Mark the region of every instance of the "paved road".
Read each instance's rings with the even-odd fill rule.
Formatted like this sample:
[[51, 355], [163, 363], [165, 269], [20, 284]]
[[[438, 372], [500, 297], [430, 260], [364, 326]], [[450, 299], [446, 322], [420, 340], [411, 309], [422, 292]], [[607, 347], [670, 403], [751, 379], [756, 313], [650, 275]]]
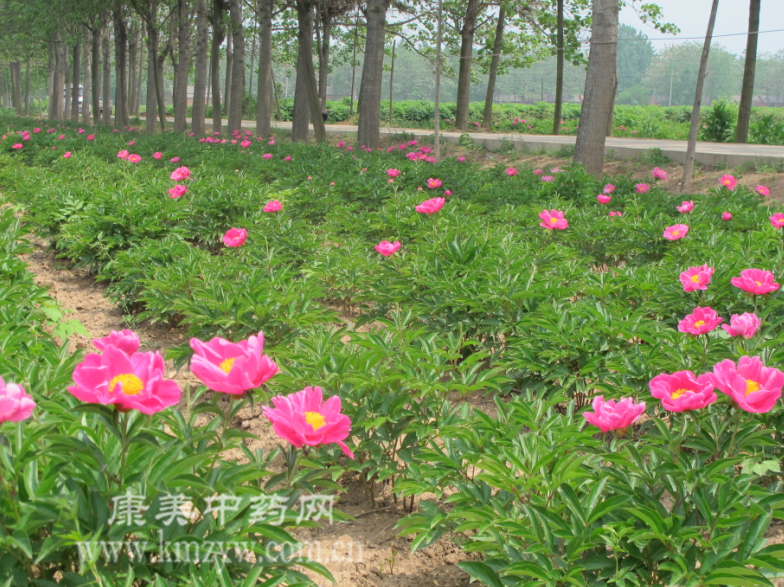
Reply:
[[[748, 161], [780, 167], [784, 167], [784, 146], [698, 142], [696, 156], [697, 162], [707, 165], [725, 164], [729, 167], [736, 167]], [[469, 132], [475, 144], [483, 146], [489, 150], [498, 150], [508, 143], [512, 143], [519, 149], [556, 151], [575, 144], [576, 136], [533, 135], [517, 133], [501, 133]], [[651, 149], [659, 149], [661, 153], [677, 163], [685, 163], [687, 141], [626, 138], [607, 138], [604, 154], [621, 159], [633, 159], [649, 154]], [[393, 127], [382, 127], [381, 131], [382, 135], [393, 136], [404, 133], [419, 138], [433, 137], [433, 130], [409, 129]], [[333, 124], [325, 126], [328, 136], [352, 137], [356, 135], [358, 126], [352, 125]], [[462, 133], [454, 131], [441, 132], [442, 141], [457, 143]], [[290, 130], [292, 122], [282, 122], [272, 121], [272, 127]], [[242, 121], [242, 128], [255, 129], [255, 121]]]

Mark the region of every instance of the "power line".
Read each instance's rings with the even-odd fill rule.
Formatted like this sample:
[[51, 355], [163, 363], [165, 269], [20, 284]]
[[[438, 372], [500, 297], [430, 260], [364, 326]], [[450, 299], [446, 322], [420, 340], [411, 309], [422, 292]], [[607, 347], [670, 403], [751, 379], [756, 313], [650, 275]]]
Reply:
[[[607, 45], [628, 42], [662, 41], [672, 41], [699, 40], [705, 40], [706, 37], [675, 37], [626, 39], [619, 39], [618, 41], [612, 42], [591, 43], [591, 42], [582, 43], [582, 46], [599, 45]], [[755, 35], [777, 32], [784, 32], [784, 29], [775, 29], [777, 30], [772, 30], [749, 32], [733, 33], [717, 35], [712, 35], [712, 39], [726, 37], [738, 36]]]

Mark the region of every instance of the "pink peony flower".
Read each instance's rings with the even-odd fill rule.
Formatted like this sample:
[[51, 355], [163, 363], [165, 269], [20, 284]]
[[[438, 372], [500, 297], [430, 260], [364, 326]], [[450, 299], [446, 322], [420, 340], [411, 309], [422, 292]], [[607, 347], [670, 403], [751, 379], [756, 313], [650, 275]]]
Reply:
[[[65, 135], [63, 134], [58, 137], [58, 140], [63, 140], [65, 139]], [[29, 137], [23, 137], [23, 139], [29, 139]]]
[[726, 211], [722, 213], [722, 218], [724, 221], [728, 221], [732, 219], [733, 215], [729, 212]]
[[535, 175], [541, 175], [543, 174], [543, 170], [539, 169], [536, 169], [531, 172]]
[[264, 407], [261, 413], [272, 422], [274, 431], [280, 438], [289, 442], [296, 448], [304, 446], [319, 446], [333, 443], [337, 444], [350, 459], [355, 457], [344, 441], [350, 434], [351, 419], [341, 413], [341, 399], [335, 395], [322, 403], [322, 391], [320, 387], [308, 387], [288, 396], [278, 396], [271, 398], [274, 408]]
[[252, 142], [248, 140], [243, 140], [240, 144], [240, 146], [244, 149], [250, 147], [252, 144]]
[[181, 184], [177, 184], [168, 190], [169, 196], [172, 198], [177, 198], [187, 194], [187, 187]]
[[123, 160], [127, 160], [129, 153], [127, 150], [122, 150], [117, 153], [117, 157]]
[[375, 248], [377, 252], [384, 256], [390, 256], [399, 250], [401, 245], [399, 241], [392, 243], [388, 241], [381, 241]]
[[756, 185], [756, 190], [760, 195], [765, 196], [770, 196], [770, 189], [764, 186], [760, 185], [758, 185], [757, 187]]
[[91, 141], [91, 140], [95, 140], [95, 135], [91, 134], [89, 134], [86, 138], [86, 140]]
[[544, 210], [539, 213], [539, 217], [542, 221], [539, 225], [549, 230], [555, 230], [553, 229], [563, 230], [569, 227], [568, 222], [565, 218], [564, 212], [553, 209], [551, 210]]
[[272, 158], [273, 156], [272, 154], [268, 153], [264, 154], [262, 156], [263, 159], [268, 160]]
[[676, 207], [677, 210], [682, 213], [687, 213], [692, 211], [694, 207], [694, 202], [692, 201], [683, 201], [681, 205]]
[[129, 154], [126, 160], [132, 163], [137, 163], [141, 161], [142, 160], [141, 156], [140, 156], [136, 154]]
[[194, 352], [190, 367], [192, 373], [211, 390], [236, 395], [241, 395], [248, 390], [257, 388], [270, 379], [278, 372], [278, 367], [269, 357], [263, 354], [264, 336], [262, 331], [256, 336], [252, 336], [235, 344], [218, 336], [205, 343], [195, 338], [190, 339], [190, 345]]
[[692, 292], [698, 290], [707, 290], [714, 272], [714, 268], [706, 264], [696, 267], [692, 267], [681, 273], [679, 277], [685, 292]]
[[640, 183], [635, 185], [636, 192], [639, 193], [647, 193], [649, 190], [649, 186], [644, 183]]
[[274, 139], [273, 140], [269, 140], [268, 145], [270, 146], [274, 146], [276, 143]]
[[593, 412], [584, 412], [583, 415], [588, 422], [593, 425], [598, 427], [604, 433], [613, 430], [625, 429], [634, 423], [645, 410], [645, 402], [635, 404], [632, 398], [628, 397], [622, 399], [616, 403], [614, 400], [605, 401], [602, 395], [594, 397], [592, 404]]
[[678, 331], [696, 336], [708, 333], [715, 329], [723, 320], [711, 307], [704, 307], [704, 308], [697, 306], [694, 311], [679, 322]]
[[12, 145], [13, 150], [14, 149], [21, 149], [23, 148], [23, 144], [19, 143]]
[[177, 163], [181, 160], [180, 159], [179, 157], [174, 157], [170, 159], [171, 164], [172, 163]]
[[63, 158], [67, 158], [66, 159], [71, 157], [71, 153], [70, 151], [66, 151], [68, 152], [64, 153]]
[[190, 170], [186, 167], [180, 167], [175, 169], [170, 176], [170, 179], [174, 181], [182, 181], [190, 178]]
[[282, 205], [278, 199], [270, 201], [264, 206], [263, 211], [268, 213], [281, 211]]
[[554, 181], [555, 178], [552, 176], [547, 175], [549, 176], [542, 176], [541, 179], [542, 182], [550, 182]]
[[452, 194], [451, 190], [445, 190], [444, 193], [445, 196], [451, 196]]
[[457, 162], [463, 162], [467, 159], [463, 156], [458, 156], [456, 159]]
[[730, 325], [723, 324], [722, 327], [731, 337], [741, 336], [746, 339], [752, 338], [760, 327], [762, 321], [753, 313], [747, 313], [740, 315], [735, 314], [731, 316]]
[[608, 184], [604, 186], [603, 191], [604, 194], [610, 194], [615, 190], [615, 186], [612, 184]]
[[759, 357], [742, 356], [739, 360], [737, 365], [729, 359], [722, 361], [714, 366], [712, 378], [715, 388], [729, 396], [743, 410], [754, 413], [765, 413], [771, 410], [781, 395], [784, 382], [784, 373], [775, 368], [765, 367]]
[[735, 191], [734, 190], [737, 184], [737, 180], [733, 175], [723, 174], [719, 181], [722, 185], [726, 187], [731, 191]]
[[775, 229], [781, 228], [784, 224], [784, 213], [777, 213], [768, 218], [771, 224]]
[[400, 175], [401, 172], [398, 169], [392, 168], [388, 169], [387, 168], [387, 173], [390, 178], [394, 178]]
[[441, 187], [443, 182], [439, 179], [428, 178], [427, 183], [427, 187], [431, 189], [435, 189]]
[[668, 179], [668, 173], [664, 170], [661, 169], [657, 167], [656, 167], [652, 170], [652, 174], [655, 180], [660, 180], [658, 179], [665, 181]]
[[159, 160], [161, 159], [163, 155], [162, 152], [156, 152], [153, 154], [153, 158], [157, 160]]
[[601, 194], [597, 196], [597, 201], [601, 204], [606, 204], [610, 202], [612, 200], [611, 196]]
[[758, 295], [764, 295], [779, 289], [780, 285], [774, 281], [775, 277], [770, 271], [758, 269], [746, 269], [741, 272], [740, 277], [735, 277], [731, 279], [731, 284], [751, 294]]
[[715, 393], [712, 375], [707, 373], [698, 377], [691, 371], [686, 370], [669, 374], [663, 373], [653, 378], [649, 383], [652, 396], [662, 401], [662, 407], [666, 410], [674, 412], [683, 412], [689, 410], [701, 409], [715, 402], [717, 398]]
[[681, 224], [677, 224], [666, 228], [663, 234], [664, 238], [671, 241], [678, 240], [684, 237], [688, 234], [689, 228], [687, 225]]
[[76, 366], [73, 375], [75, 385], [68, 388], [69, 392], [80, 401], [108, 405], [114, 404], [118, 410], [125, 411], [136, 409], [145, 414], [152, 414], [179, 403], [181, 395], [179, 385], [174, 381], [164, 379], [165, 367], [162, 356], [157, 352], [134, 353], [130, 355], [111, 345], [106, 345], [101, 354], [91, 353], [87, 354], [82, 362]]
[[610, 211], [608, 215], [610, 217], [622, 217], [623, 214], [622, 211]]
[[241, 246], [246, 240], [247, 236], [247, 229], [242, 229], [232, 228], [226, 232], [222, 239], [223, 243], [228, 247], [232, 247], [232, 248]]
[[288, 162], [292, 160], [292, 157], [290, 156], [286, 156], [285, 158], [284, 156], [284, 161]]
[[31, 416], [36, 404], [32, 397], [25, 392], [24, 388], [20, 385], [12, 383], [6, 383], [0, 376], [0, 424], [7, 421], [14, 422], [22, 421], [27, 419]]
[[416, 211], [420, 213], [428, 214], [432, 214], [438, 212], [443, 206], [445, 202], [445, 198], [441, 197], [430, 199], [423, 202], [420, 205], [416, 206]]
[[132, 355], [138, 351], [140, 347], [140, 341], [136, 333], [127, 329], [119, 331], [111, 331], [109, 336], [97, 339], [93, 339], [93, 345], [100, 351], [104, 352], [109, 345], [122, 351], [128, 355]]
[[518, 170], [513, 167], [508, 167], [505, 171], [506, 175], [512, 177], [510, 176], [514, 176], [518, 174]]
[[343, 148], [344, 144], [345, 145], [344, 141], [339, 141], [336, 146], [339, 148]]

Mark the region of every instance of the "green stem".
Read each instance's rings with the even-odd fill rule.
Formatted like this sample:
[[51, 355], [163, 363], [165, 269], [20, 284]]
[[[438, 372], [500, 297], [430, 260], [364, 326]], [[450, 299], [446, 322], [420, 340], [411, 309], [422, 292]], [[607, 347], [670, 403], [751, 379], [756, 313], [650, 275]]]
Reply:
[[292, 464], [290, 460], [289, 462], [290, 466], [287, 479], [286, 488], [290, 489], [291, 485], [294, 475], [298, 468], [300, 462], [303, 456], [308, 449], [305, 445], [302, 450], [298, 450], [292, 446], [292, 451], [297, 451], [297, 455]]
[[120, 490], [122, 490], [124, 483], [124, 476], [126, 467], [128, 447], [128, 435], [129, 413], [118, 412], [118, 417], [120, 421], [121, 441], [121, 452], [120, 467], [118, 479]]
[[740, 425], [741, 410], [736, 409], [734, 414], [733, 419], [734, 428], [732, 436], [728, 453], [728, 457], [732, 455], [734, 451], [736, 438]]

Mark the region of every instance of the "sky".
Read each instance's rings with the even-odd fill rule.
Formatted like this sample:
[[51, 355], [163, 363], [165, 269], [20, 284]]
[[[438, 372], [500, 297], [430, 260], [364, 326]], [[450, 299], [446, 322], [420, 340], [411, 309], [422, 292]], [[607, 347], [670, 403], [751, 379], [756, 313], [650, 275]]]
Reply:
[[[666, 41], [653, 41], [654, 47], [659, 49], [675, 42], [681, 37], [705, 37], [712, 0], [644, 0], [656, 3], [662, 8], [663, 22], [672, 23], [681, 28], [681, 33], [676, 36], [662, 34], [640, 20], [633, 9], [628, 6], [624, 7], [621, 13], [620, 22], [640, 29], [653, 39], [667, 38]], [[749, 12], [749, 0], [720, 0], [714, 35], [737, 33], [744, 33], [741, 35], [716, 38], [716, 41], [733, 53], [741, 54], [745, 51]], [[760, 30], [784, 29], [784, 0], [761, 0]], [[760, 34], [758, 52], [763, 53], [767, 52], [772, 53], [784, 48], [784, 31]], [[642, 3], [638, 1], [634, 3], [638, 6]]]

